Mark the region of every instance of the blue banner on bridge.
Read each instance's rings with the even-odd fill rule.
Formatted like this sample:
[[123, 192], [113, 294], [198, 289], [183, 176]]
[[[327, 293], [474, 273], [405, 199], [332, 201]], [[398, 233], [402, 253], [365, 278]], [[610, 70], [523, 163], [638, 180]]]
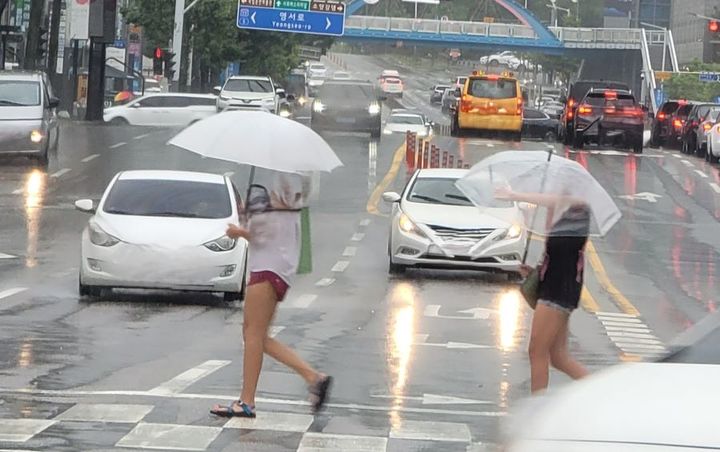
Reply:
[[[344, 32], [345, 19], [344, 6], [332, 12], [324, 11], [313, 11], [272, 7], [272, 8], [265, 7], [245, 6], [240, 2], [237, 17], [237, 24], [238, 28], [314, 34], [342, 36]], [[321, 5], [326, 3], [315, 0], [312, 6]]]

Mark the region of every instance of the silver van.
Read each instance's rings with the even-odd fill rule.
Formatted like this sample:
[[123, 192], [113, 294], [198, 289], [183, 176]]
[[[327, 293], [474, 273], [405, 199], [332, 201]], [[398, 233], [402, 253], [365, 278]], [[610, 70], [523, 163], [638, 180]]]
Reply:
[[59, 139], [59, 129], [56, 109], [59, 101], [55, 96], [45, 74], [33, 72], [10, 72], [0, 72], [0, 157], [11, 156], [26, 156], [36, 159], [40, 165], [47, 165], [50, 151], [56, 152]]

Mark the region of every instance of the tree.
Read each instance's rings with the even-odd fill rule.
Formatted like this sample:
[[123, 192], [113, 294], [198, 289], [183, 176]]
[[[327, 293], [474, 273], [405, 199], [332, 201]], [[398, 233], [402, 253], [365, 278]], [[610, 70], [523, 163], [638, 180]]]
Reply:
[[697, 72], [720, 72], [720, 64], [705, 64], [696, 61], [688, 66], [688, 70], [695, 73], [689, 74], [677, 73], [673, 74], [671, 78], [665, 82], [663, 87], [668, 97], [676, 99], [686, 99], [700, 101], [714, 101], [715, 97], [720, 96], [720, 83], [700, 82]]

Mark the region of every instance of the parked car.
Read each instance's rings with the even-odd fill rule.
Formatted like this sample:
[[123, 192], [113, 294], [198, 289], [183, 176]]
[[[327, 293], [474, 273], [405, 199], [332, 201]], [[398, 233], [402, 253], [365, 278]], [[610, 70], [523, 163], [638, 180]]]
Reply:
[[688, 154], [697, 154], [702, 156], [702, 150], [698, 138], [699, 128], [711, 111], [720, 109], [720, 104], [708, 103], [699, 103], [693, 105], [689, 112], [680, 134], [681, 148], [681, 152]]
[[382, 132], [381, 119], [382, 106], [373, 83], [354, 80], [346, 81], [340, 81], [330, 80], [321, 87], [313, 102], [311, 110], [311, 128], [320, 133], [325, 131], [360, 132], [370, 133], [372, 138], [379, 138]]
[[450, 86], [446, 84], [439, 84], [435, 85], [431, 88], [430, 103], [433, 104], [442, 104], [442, 96], [446, 89], [450, 88]]
[[35, 159], [39, 164], [44, 166], [48, 164], [49, 154], [57, 151], [60, 131], [56, 110], [59, 102], [54, 93], [48, 78], [42, 73], [9, 71], [0, 73], [0, 156], [23, 156]]
[[631, 92], [629, 87], [626, 83], [612, 81], [590, 80], [578, 80], [569, 86], [567, 99], [561, 98], [565, 103], [565, 108], [562, 115], [559, 134], [564, 144], [569, 145], [574, 143], [575, 137], [575, 119], [579, 102], [582, 100], [591, 89], [608, 89]]
[[402, 194], [388, 192], [383, 194], [383, 200], [392, 204], [391, 223], [388, 247], [390, 273], [400, 273], [411, 267], [469, 269], [500, 272], [515, 278], [520, 268], [526, 237], [522, 224], [523, 219], [519, 208], [512, 202], [498, 201], [496, 206], [481, 209], [476, 206], [455, 186], [455, 182], [466, 174], [469, 170], [457, 169], [422, 169], [417, 171], [408, 182]]
[[247, 256], [247, 242], [242, 239], [231, 239], [225, 233], [228, 223], [238, 224], [238, 192], [228, 177], [212, 174], [175, 171], [126, 171], [116, 175], [109, 184], [98, 204], [89, 199], [77, 200], [75, 206], [78, 210], [93, 214], [82, 234], [79, 276], [79, 293], [83, 296], [99, 297], [106, 289], [154, 289], [211, 292], [221, 292], [228, 301], [242, 298], [245, 286], [245, 267]]
[[602, 145], [608, 144], [619, 145], [632, 150], [638, 154], [643, 153], [644, 135], [644, 124], [645, 112], [637, 102], [633, 95], [628, 91], [620, 91], [612, 89], [591, 89], [578, 105], [575, 121], [574, 148], [582, 148], [585, 143], [592, 142]]
[[651, 130], [651, 138], [650, 143], [655, 147], [667, 144], [673, 131], [672, 117], [673, 115], [681, 105], [686, 105], [689, 103], [685, 100], [669, 100], [662, 103], [652, 121]]
[[227, 79], [222, 88], [216, 86], [214, 90], [218, 94], [217, 103], [217, 111], [219, 112], [227, 109], [258, 110], [262, 109], [274, 113], [278, 112], [279, 99], [274, 82], [270, 77], [262, 76], [234, 76]]
[[216, 104], [218, 99], [213, 95], [181, 93], [157, 93], [148, 95], [136, 99], [126, 104], [104, 109], [104, 121], [113, 125], [125, 125], [183, 127], [217, 113]]
[[710, 163], [718, 163], [720, 160], [720, 122], [716, 122], [710, 129], [706, 134], [707, 146], [707, 151], [705, 155], [705, 160]]
[[432, 133], [432, 124], [423, 113], [402, 109], [392, 110], [390, 115], [387, 119], [383, 134], [390, 135], [396, 133], [405, 133], [409, 131], [416, 133], [418, 137], [429, 137]]
[[559, 125], [559, 119], [551, 117], [542, 111], [530, 108], [525, 108], [523, 114], [522, 137], [529, 138], [541, 139], [549, 142], [553, 142], [557, 140], [557, 136]]

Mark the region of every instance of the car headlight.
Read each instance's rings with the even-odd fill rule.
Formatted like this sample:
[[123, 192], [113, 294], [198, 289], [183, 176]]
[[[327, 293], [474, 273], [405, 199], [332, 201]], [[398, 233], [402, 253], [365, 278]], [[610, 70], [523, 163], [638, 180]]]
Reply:
[[325, 109], [326, 108], [324, 104], [319, 100], [315, 100], [315, 101], [313, 104], [313, 111], [319, 113], [323, 112]]
[[290, 116], [291, 115], [289, 110], [285, 109], [281, 109], [279, 113], [279, 117], [280, 116], [284, 118], [289, 118]]
[[306, 97], [302, 96], [300, 98], [299, 96], [298, 103], [302, 106], [303, 106], [307, 103], [308, 99]]
[[380, 105], [376, 103], [372, 103], [368, 108], [368, 110], [369, 114], [374, 115], [376, 115], [380, 113], [381, 109]]
[[401, 230], [406, 233], [411, 234], [411, 233], [422, 237], [427, 237], [418, 227], [405, 213], [401, 213], [398, 221], [398, 225]]
[[212, 241], [205, 243], [204, 246], [208, 249], [215, 252], [220, 252], [229, 251], [235, 248], [238, 241], [225, 235], [221, 237]]
[[495, 241], [515, 239], [521, 236], [523, 231], [522, 227], [516, 224], [514, 224], [507, 229], [506, 229], [493, 240], [497, 240]]
[[89, 224], [89, 237], [92, 244], [99, 246], [106, 247], [110, 247], [115, 245], [120, 242], [120, 240], [104, 231], [98, 224], [92, 221]]
[[30, 140], [34, 143], [40, 143], [44, 139], [44, 135], [42, 131], [38, 130], [33, 130], [30, 134]]

